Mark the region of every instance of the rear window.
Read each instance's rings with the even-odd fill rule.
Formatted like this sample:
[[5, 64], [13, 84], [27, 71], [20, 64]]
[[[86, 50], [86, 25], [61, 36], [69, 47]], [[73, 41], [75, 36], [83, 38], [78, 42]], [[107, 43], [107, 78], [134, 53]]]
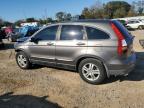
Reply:
[[115, 24], [115, 25], [120, 31], [123, 35], [126, 40], [128, 39], [132, 39], [132, 37], [130, 33], [128, 31], [119, 21], [115, 20], [114, 20], [111, 22]]

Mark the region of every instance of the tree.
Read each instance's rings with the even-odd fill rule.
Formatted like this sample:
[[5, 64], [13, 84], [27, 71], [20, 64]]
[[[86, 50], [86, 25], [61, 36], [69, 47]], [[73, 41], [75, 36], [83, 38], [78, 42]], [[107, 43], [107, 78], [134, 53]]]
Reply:
[[41, 19], [39, 19], [39, 22], [41, 25], [46, 24], [46, 21]]
[[80, 15], [75, 15], [70, 19], [73, 21], [79, 20], [80, 19], [84, 19], [84, 16]]
[[64, 21], [68, 21], [72, 20], [72, 15], [69, 13], [62, 12], [58, 12], [57, 14], [56, 12], [56, 18], [58, 22]]
[[89, 9], [90, 8], [84, 8], [84, 10], [82, 12], [82, 17], [83, 15], [85, 19], [91, 19], [92, 17], [92, 15]]
[[[128, 13], [131, 7], [131, 5], [124, 1], [112, 1], [110, 2], [109, 2], [104, 6], [105, 14], [106, 14], [109, 16], [107, 17], [111, 19], [117, 17], [126, 16]], [[119, 10], [120, 12], [122, 9], [123, 13], [124, 14], [120, 14]]]
[[48, 19], [39, 19], [39, 22], [42, 26], [44, 24], [53, 23], [55, 21], [51, 18], [46, 18]]
[[8, 21], [4, 21], [3, 24], [5, 26], [12, 26], [14, 24]]
[[64, 18], [65, 21], [70, 21], [72, 19], [72, 15], [69, 13], [65, 13]]
[[127, 15], [128, 17], [132, 17], [137, 15], [135, 11], [134, 6], [131, 6], [131, 8], [128, 13]]
[[85, 19], [95, 19], [104, 18], [104, 9], [101, 7], [97, 7], [97, 4], [95, 7], [94, 5], [90, 8], [84, 8], [84, 10], [82, 12], [82, 17], [83, 15]]
[[76, 15], [75, 18], [80, 19], [85, 19], [85, 16], [83, 15]]
[[4, 21], [4, 20], [0, 18], [0, 27], [7, 26], [13, 26], [13, 23], [12, 23], [8, 21]]
[[15, 22], [14, 25], [17, 26], [21, 26], [21, 23], [25, 22], [23, 20], [19, 20]]
[[144, 13], [143, 14], [144, 10], [144, 0], [140, 0], [136, 1], [136, 0], [132, 2], [133, 7], [134, 5], [135, 10], [138, 15], [143, 15]]
[[104, 9], [102, 8], [94, 7], [90, 9], [91, 15], [92, 13], [91, 17], [95, 19], [99, 19], [104, 18]]
[[35, 18], [28, 18], [27, 17], [26, 22], [35, 22], [36, 21]]
[[3, 22], [3, 21], [0, 17], [0, 26]]
[[123, 7], [118, 9], [117, 9], [114, 14], [113, 17], [116, 18], [122, 18], [126, 16], [127, 14], [124, 8]]
[[59, 22], [64, 21], [64, 19], [65, 13], [63, 12], [60, 12], [56, 13], [56, 18]]
[[140, 16], [143, 12], [144, 8], [140, 7], [138, 9], [138, 13]]
[[0, 17], [0, 27], [4, 26], [3, 25], [3, 21]]
[[94, 6], [93, 4], [91, 7], [91, 8], [95, 8], [99, 9], [103, 8], [103, 2], [102, 4], [101, 0], [95, 0]]
[[53, 19], [51, 18], [47, 18], [47, 23], [52, 23], [53, 21]]

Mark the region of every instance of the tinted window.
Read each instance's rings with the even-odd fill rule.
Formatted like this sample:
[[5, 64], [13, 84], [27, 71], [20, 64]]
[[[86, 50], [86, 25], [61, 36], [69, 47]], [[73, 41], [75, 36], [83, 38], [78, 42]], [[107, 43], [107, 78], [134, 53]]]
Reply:
[[86, 31], [87, 33], [88, 39], [108, 39], [109, 37], [110, 36], [106, 33], [100, 30], [94, 28], [88, 27], [86, 27]]
[[83, 27], [82, 26], [70, 25], [66, 25], [62, 26], [60, 40], [82, 40], [83, 38]]
[[134, 21], [129, 21], [128, 24], [132, 24], [133, 22]]
[[129, 21], [128, 24], [132, 24], [139, 23], [139, 21]]
[[59, 26], [54, 26], [46, 28], [38, 33], [38, 34], [34, 37], [39, 39], [42, 40], [55, 40], [56, 39], [56, 35], [58, 27]]
[[135, 23], [139, 23], [139, 21], [135, 21]]

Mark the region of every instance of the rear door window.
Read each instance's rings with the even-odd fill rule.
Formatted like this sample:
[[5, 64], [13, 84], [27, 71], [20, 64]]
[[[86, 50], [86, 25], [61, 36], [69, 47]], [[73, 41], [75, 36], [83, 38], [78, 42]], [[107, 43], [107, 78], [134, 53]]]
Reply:
[[83, 40], [83, 26], [75, 25], [63, 25], [61, 31], [60, 40]]
[[94, 28], [90, 27], [86, 27], [87, 36], [89, 40], [102, 39], [109, 39], [110, 38], [108, 34], [105, 32], [101, 30]]

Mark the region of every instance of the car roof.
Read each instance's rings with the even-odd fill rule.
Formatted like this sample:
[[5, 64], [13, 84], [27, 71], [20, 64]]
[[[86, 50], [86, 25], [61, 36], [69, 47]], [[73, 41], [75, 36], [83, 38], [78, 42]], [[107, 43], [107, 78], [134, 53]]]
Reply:
[[86, 24], [91, 25], [97, 25], [95, 24], [100, 25], [109, 25], [110, 22], [114, 20], [108, 19], [84, 19], [82, 20], [72, 21], [68, 21], [57, 23], [55, 23], [48, 25], [45, 27], [44, 28], [51, 26], [60, 25], [68, 25], [66, 24], [70, 25], [68, 24], [73, 24], [76, 25], [74, 24], [78, 25], [76, 24], [80, 25], [78, 24], [82, 25]]
[[61, 22], [64, 23], [108, 23], [112, 20], [108, 19], [82, 19], [84, 20], [71, 21], [65, 22]]

